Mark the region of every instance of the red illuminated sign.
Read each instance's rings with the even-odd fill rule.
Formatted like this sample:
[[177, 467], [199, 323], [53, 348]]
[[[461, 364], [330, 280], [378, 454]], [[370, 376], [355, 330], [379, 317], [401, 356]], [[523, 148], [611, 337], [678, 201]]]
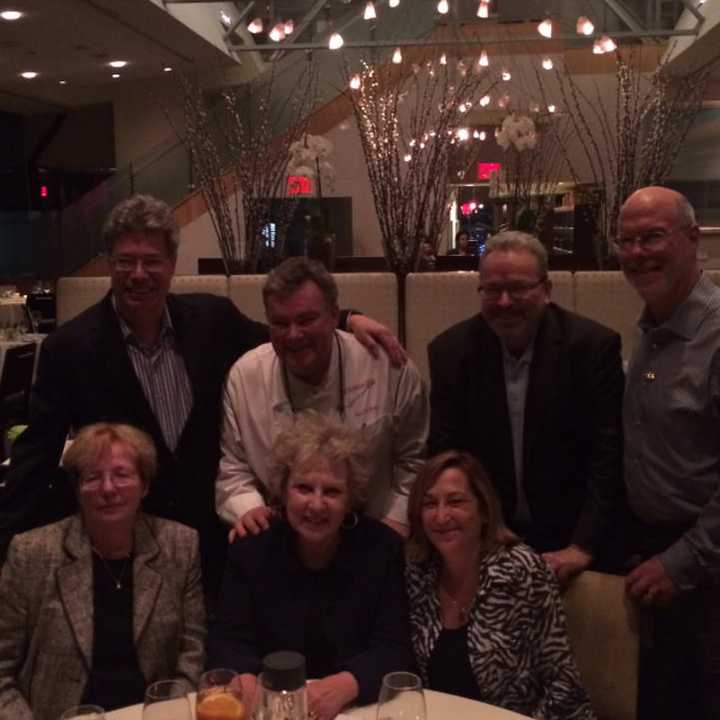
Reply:
[[490, 174], [494, 172], [499, 172], [501, 168], [501, 163], [487, 163], [479, 162], [477, 165], [477, 179], [482, 181], [486, 181], [490, 179]]
[[306, 195], [312, 193], [312, 186], [311, 179], [305, 176], [292, 175], [288, 177], [288, 195]]
[[43, 198], [47, 198], [48, 196], [48, 187], [45, 185], [41, 185], [40, 188], [40, 197]]

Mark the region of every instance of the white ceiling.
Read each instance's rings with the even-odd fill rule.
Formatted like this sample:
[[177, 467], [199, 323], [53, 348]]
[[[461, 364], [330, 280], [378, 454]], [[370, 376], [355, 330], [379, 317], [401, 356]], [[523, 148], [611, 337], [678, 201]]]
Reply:
[[[163, 66], [185, 69], [219, 67], [235, 64], [231, 58], [149, 0], [0, 0], [0, 10], [12, 8], [25, 12], [24, 18], [14, 22], [0, 21], [0, 110], [25, 113], [46, 113], [81, 104], [111, 100], [118, 84], [163, 77]], [[121, 70], [113, 70], [106, 64], [113, 59], [129, 60], [129, 65]], [[40, 74], [35, 80], [22, 79], [20, 73], [29, 69]], [[121, 79], [111, 79], [112, 72], [120, 72]], [[60, 80], [67, 80], [67, 85], [59, 85]]]

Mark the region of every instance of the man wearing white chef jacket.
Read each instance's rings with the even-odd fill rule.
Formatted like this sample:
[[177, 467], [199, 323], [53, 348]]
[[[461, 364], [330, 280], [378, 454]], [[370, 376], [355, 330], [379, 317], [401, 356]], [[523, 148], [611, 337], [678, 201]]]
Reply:
[[370, 446], [371, 478], [364, 509], [402, 534], [406, 534], [408, 495], [416, 474], [422, 464], [429, 417], [427, 392], [412, 362], [396, 368], [384, 357], [375, 360], [352, 336], [338, 330], [337, 288], [334, 280], [320, 263], [300, 257], [287, 259], [270, 273], [262, 291], [272, 340], [241, 357], [229, 372], [223, 399], [222, 454], [216, 486], [217, 513], [232, 527], [231, 536], [259, 533], [268, 527], [275, 511], [266, 505], [269, 451], [276, 436], [291, 425], [299, 412], [310, 409], [333, 415], [361, 432]]

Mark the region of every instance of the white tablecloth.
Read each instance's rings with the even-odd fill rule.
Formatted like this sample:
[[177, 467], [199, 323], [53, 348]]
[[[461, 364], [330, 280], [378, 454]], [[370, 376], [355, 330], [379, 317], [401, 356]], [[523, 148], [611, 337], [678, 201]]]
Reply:
[[[528, 720], [525, 716], [486, 704], [470, 700], [457, 696], [426, 690], [427, 720]], [[137, 705], [107, 713], [106, 720], [142, 720], [142, 705]], [[376, 720], [376, 705], [371, 705], [353, 709], [342, 715], [351, 717], [355, 720]], [[190, 698], [194, 708], [194, 693]]]
[[0, 327], [13, 327], [19, 325], [25, 325], [28, 319], [25, 309], [26, 299], [20, 295], [14, 295], [10, 297], [0, 298]]

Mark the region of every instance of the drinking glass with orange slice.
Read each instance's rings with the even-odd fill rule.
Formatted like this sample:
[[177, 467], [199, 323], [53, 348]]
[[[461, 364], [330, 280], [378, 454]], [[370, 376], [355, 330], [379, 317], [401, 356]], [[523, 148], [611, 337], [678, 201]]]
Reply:
[[227, 669], [217, 669], [207, 671], [201, 676], [198, 688], [196, 703], [196, 720], [245, 720], [245, 705], [243, 698], [240, 676], [234, 671]]

